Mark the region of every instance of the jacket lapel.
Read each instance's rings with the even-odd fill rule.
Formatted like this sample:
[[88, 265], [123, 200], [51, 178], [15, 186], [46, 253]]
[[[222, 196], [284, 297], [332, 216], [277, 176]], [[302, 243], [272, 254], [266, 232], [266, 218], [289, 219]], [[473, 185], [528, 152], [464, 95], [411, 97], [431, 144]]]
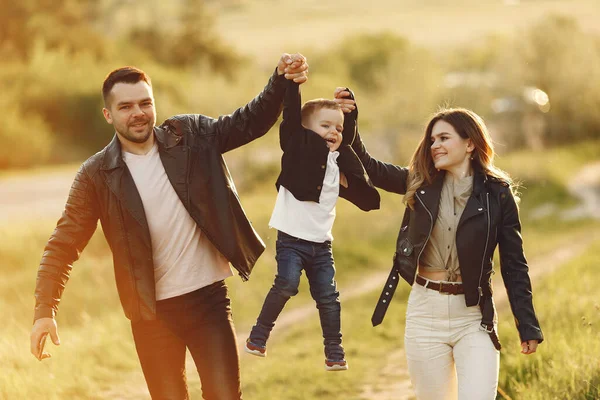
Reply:
[[421, 186], [416, 192], [416, 196], [418, 196], [423, 202], [427, 209], [431, 212], [434, 224], [437, 219], [442, 188], [445, 174], [443, 173], [438, 173], [434, 178], [431, 184]]
[[475, 171], [473, 182], [473, 191], [466, 204], [460, 219], [458, 226], [459, 227], [466, 221], [471, 218], [482, 213], [486, 212], [485, 202], [481, 200], [483, 195], [485, 197], [485, 182], [487, 178], [483, 173], [479, 171]]
[[124, 207], [140, 225], [146, 234], [149, 244], [150, 240], [149, 230], [142, 201], [134, 181], [126, 165], [122, 159], [120, 143], [116, 135], [108, 146], [104, 157], [102, 167], [107, 185]]
[[183, 129], [185, 129], [178, 120], [172, 120], [169, 125], [165, 124], [155, 128], [154, 133], [158, 143], [159, 155], [167, 176], [172, 186], [185, 206], [189, 208], [188, 198], [188, 187], [187, 182], [188, 172], [191, 167], [190, 163], [192, 150], [190, 146], [182, 140], [183, 136]]

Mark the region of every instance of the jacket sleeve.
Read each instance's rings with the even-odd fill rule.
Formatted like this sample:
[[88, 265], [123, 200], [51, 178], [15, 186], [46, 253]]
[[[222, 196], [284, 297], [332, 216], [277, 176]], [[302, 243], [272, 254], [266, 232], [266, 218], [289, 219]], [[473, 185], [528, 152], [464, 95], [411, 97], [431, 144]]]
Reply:
[[287, 144], [294, 133], [302, 131], [301, 118], [301, 97], [299, 85], [291, 80], [287, 80], [284, 100], [283, 105], [283, 120], [279, 128], [280, 145], [281, 149], [285, 151]]
[[246, 144], [262, 136], [267, 133], [277, 120], [281, 112], [281, 107], [285, 91], [285, 84], [286, 78], [275, 71], [269, 80], [263, 91], [247, 104], [228, 115], [219, 117], [213, 124], [221, 153], [226, 152]]
[[91, 181], [85, 170], [85, 163], [78, 171], [71, 188], [64, 211], [44, 250], [37, 275], [35, 294], [36, 302], [34, 316], [34, 320], [44, 317], [54, 317], [56, 313], [65, 285], [69, 278], [73, 262], [77, 260], [96, 229], [98, 217], [98, 210]]
[[406, 193], [406, 189], [408, 174], [408, 168], [399, 166], [392, 164], [383, 162], [371, 157], [366, 148], [357, 129], [352, 146], [352, 148], [362, 163], [369, 177], [374, 185], [387, 191], [402, 194]]
[[[358, 111], [358, 106], [355, 101], [355, 109], [348, 113], [344, 113], [344, 123], [343, 130], [342, 145], [346, 144], [350, 145], [354, 142], [357, 131]], [[354, 100], [356, 99], [352, 90], [348, 88], [345, 89], [351, 94], [347, 97]]]
[[509, 301], [521, 341], [534, 340], [543, 341], [543, 335], [533, 307], [531, 282], [528, 272], [529, 268], [523, 250], [523, 242], [521, 234], [521, 226], [516, 201], [509, 187], [501, 192], [500, 197], [502, 220], [498, 235], [498, 240], [502, 278], [507, 291]]

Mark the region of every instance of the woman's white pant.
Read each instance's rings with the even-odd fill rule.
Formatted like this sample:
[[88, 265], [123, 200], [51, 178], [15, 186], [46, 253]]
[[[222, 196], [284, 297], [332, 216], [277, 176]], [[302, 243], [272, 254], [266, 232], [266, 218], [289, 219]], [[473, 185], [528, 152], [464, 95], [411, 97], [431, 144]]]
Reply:
[[411, 381], [419, 400], [492, 400], [496, 398], [499, 368], [499, 353], [495, 348], [488, 334], [480, 329], [482, 315], [479, 306], [466, 307], [464, 295], [446, 295], [414, 283], [409, 297], [406, 318], [405, 349]]

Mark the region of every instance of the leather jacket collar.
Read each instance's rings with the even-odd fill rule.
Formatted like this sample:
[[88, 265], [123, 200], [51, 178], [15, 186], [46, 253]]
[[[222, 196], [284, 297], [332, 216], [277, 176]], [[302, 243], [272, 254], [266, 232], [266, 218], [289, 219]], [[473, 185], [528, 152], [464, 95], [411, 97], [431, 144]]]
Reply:
[[[158, 127], [154, 127], [153, 133], [160, 147], [167, 149], [169, 149], [177, 145], [181, 141], [182, 135], [177, 135], [176, 132], [180, 132], [182, 130], [174, 129], [177, 127], [171, 125], [180, 123], [180, 121], [172, 121], [169, 123], [165, 122], [164, 124]], [[103, 170], [110, 170], [118, 168], [122, 168], [126, 165], [122, 159], [122, 147], [119, 139], [116, 133], [107, 147], [101, 168]]]

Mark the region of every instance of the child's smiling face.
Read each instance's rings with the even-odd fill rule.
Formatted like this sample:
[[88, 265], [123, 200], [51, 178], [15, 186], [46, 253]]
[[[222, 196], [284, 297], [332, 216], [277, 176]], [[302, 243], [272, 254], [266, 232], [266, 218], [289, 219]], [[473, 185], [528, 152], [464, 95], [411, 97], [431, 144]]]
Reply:
[[325, 140], [330, 151], [336, 151], [339, 147], [342, 141], [342, 136], [344, 120], [344, 116], [342, 111], [338, 109], [322, 108], [315, 111], [306, 121], [305, 127], [315, 132]]

